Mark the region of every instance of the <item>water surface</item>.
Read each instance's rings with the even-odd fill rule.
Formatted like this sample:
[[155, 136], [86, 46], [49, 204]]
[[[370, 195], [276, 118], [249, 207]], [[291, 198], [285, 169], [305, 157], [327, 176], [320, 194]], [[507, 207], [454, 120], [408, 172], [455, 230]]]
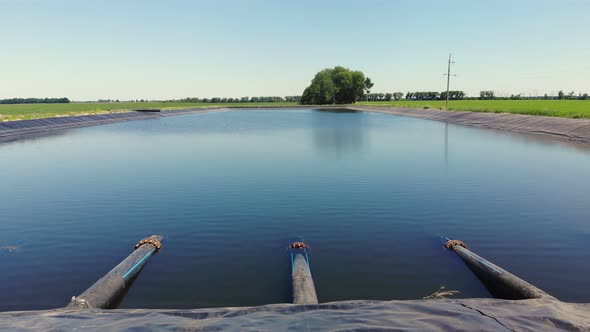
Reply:
[[590, 273], [590, 176], [590, 152], [581, 145], [572, 145], [516, 134], [451, 125], [438, 122], [365, 112], [330, 112], [311, 110], [250, 110], [209, 113], [120, 123], [76, 129], [34, 139], [0, 144], [0, 246], [16, 246], [16, 250], [0, 250], [0, 310], [64, 307], [72, 295], [79, 294], [131, 252], [134, 244], [144, 236], [159, 233], [167, 235], [163, 250], [148, 263], [121, 307], [176, 308], [252, 305], [290, 301], [290, 262], [285, 249], [290, 241], [303, 237], [311, 246], [311, 265], [320, 302], [353, 299], [416, 299], [430, 294], [441, 286], [461, 291], [462, 297], [490, 297], [488, 292], [454, 254], [442, 248], [440, 235], [464, 240], [478, 253], [564, 301], [590, 302], [587, 278]]

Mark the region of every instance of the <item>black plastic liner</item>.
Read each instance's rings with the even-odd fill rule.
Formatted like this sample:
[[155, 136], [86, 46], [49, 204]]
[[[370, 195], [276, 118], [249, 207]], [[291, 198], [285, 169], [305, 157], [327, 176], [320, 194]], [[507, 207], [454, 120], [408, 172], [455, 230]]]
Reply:
[[455, 124], [484, 128], [500, 130], [551, 137], [555, 139], [587, 143], [590, 143], [590, 120], [586, 119], [574, 119], [516, 114], [455, 111], [445, 111], [430, 109], [418, 109], [386, 107], [361, 106], [350, 108], [363, 111], [377, 112], [445, 122]]
[[27, 311], [0, 313], [0, 330], [15, 331], [71, 331], [75, 330], [92, 331], [302, 331], [501, 331], [588, 331], [590, 327], [590, 304], [573, 304], [541, 299], [515, 301], [492, 299], [460, 299], [452, 300], [380, 301], [350, 301], [308, 305], [275, 304], [256, 307], [193, 309], [180, 310], [168, 309], [64, 310]]
[[193, 109], [175, 110], [159, 112], [143, 112], [137, 111], [121, 113], [96, 114], [90, 115], [59, 117], [27, 120], [0, 122], [0, 142], [20, 140], [19, 139], [34, 137], [41, 133], [56, 132], [79, 127], [98, 125], [134, 120], [155, 119], [168, 116], [206, 112], [219, 109], [217, 108], [208, 108], [204, 109], [201, 108], [197, 109]]

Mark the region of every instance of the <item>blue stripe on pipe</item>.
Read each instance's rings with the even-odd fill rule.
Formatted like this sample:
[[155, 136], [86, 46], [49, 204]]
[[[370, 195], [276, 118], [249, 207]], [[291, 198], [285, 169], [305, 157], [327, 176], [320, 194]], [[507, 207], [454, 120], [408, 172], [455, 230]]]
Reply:
[[292, 271], [292, 276], [294, 273], [294, 259], [292, 251], [290, 254], [291, 255]]
[[150, 251], [128, 271], [123, 275], [123, 279], [125, 279], [136, 269], [147, 259], [152, 255], [153, 251]]

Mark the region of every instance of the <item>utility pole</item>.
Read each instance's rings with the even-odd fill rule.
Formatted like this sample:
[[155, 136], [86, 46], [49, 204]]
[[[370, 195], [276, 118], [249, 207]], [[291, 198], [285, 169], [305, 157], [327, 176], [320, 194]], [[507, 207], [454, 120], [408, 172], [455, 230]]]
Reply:
[[[451, 67], [451, 64], [455, 62], [452, 61], [452, 53], [449, 54], [448, 65], [448, 70], [447, 74], [443, 74], [447, 76], [447, 86], [446, 97], [446, 101], [445, 106], [447, 110], [448, 108], [449, 95], [450, 87]], [[456, 75], [451, 75], [454, 76]]]

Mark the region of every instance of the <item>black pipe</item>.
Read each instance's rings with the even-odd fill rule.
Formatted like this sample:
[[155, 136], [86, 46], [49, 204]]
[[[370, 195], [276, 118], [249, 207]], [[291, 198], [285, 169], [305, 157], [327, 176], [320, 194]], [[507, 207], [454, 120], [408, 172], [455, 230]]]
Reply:
[[503, 299], [516, 300], [526, 299], [545, 298], [556, 299], [545, 292], [512, 274], [469, 250], [463, 242], [458, 240], [448, 240], [445, 244], [446, 249], [453, 250], [459, 256], [490, 292], [494, 297]]
[[79, 296], [73, 297], [67, 308], [78, 309], [96, 308], [107, 309], [116, 308], [148, 260], [155, 252], [161, 248], [162, 235], [152, 235], [151, 237], [141, 240], [136, 246], [136, 250], [109, 272], [95, 283]]

